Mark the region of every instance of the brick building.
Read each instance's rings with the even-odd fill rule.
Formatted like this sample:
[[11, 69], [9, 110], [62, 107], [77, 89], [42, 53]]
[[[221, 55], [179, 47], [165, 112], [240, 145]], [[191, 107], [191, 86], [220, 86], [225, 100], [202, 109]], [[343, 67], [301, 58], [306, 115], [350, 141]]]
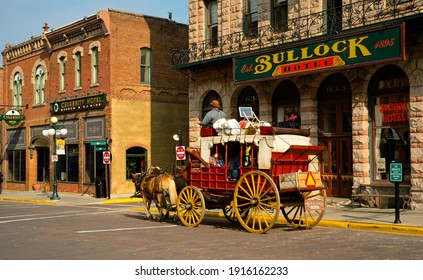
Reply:
[[[423, 1], [417, 0], [315, 0], [311, 1], [289, 0], [189, 0], [189, 47], [173, 51], [173, 65], [191, 75], [189, 90], [190, 142], [191, 147], [199, 147], [200, 121], [207, 111], [210, 100], [219, 99], [226, 114], [239, 119], [238, 106], [252, 107], [259, 120], [270, 122], [274, 126], [310, 129], [314, 144], [325, 145], [328, 149], [320, 158], [320, 171], [329, 196], [350, 197], [353, 189], [379, 193], [392, 194], [394, 188], [390, 180], [390, 164], [394, 161], [401, 163], [403, 168], [402, 192], [411, 194], [410, 208], [423, 210], [422, 118], [423, 106], [421, 94], [423, 89], [422, 67], [423, 55], [422, 28], [423, 24]], [[390, 199], [379, 198], [376, 202], [380, 207], [390, 206]]]
[[[2, 127], [2, 169], [5, 176], [5, 188], [11, 190], [30, 190], [42, 183], [49, 186], [54, 180], [54, 165], [56, 169], [59, 192], [91, 193], [105, 190], [97, 187], [109, 182], [111, 193], [122, 193], [135, 191], [130, 174], [148, 169], [152, 165], [170, 169], [175, 163], [175, 142], [171, 136], [180, 130], [184, 135], [188, 134], [188, 78], [181, 72], [171, 69], [170, 49], [186, 45], [188, 38], [188, 26], [171, 20], [109, 9], [86, 17], [54, 30], [45, 23], [43, 34], [15, 46], [7, 45], [2, 52], [4, 73], [2, 103], [13, 105], [5, 111], [13, 111], [20, 115], [21, 121], [8, 123]], [[50, 120], [53, 115], [58, 118], [57, 128], [67, 128], [67, 136], [56, 134], [57, 141], [57, 158], [52, 150], [54, 136], [43, 136], [43, 131], [52, 125]], [[106, 149], [112, 153], [111, 164], [103, 164], [103, 153]]]

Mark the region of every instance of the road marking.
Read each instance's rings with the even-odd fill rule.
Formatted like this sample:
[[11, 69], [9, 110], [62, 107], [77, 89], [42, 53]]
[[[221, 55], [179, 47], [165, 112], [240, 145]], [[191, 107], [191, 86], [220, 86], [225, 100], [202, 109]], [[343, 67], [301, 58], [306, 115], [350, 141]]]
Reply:
[[171, 227], [175, 227], [178, 225], [166, 225], [168, 226], [163, 226], [145, 227], [140, 227], [126, 228], [122, 228], [106, 229], [92, 230], [76, 231], [76, 232], [81, 234], [88, 233], [108, 232], [121, 231], [140, 230], [150, 229], [167, 228]]
[[126, 212], [130, 211], [126, 209], [124, 210], [108, 211], [92, 213], [83, 213], [75, 215], [76, 214], [68, 215], [59, 215], [40, 217], [28, 218], [18, 219], [12, 220], [0, 221], [0, 224], [10, 223], [17, 222], [31, 221], [36, 220], [51, 219], [58, 218], [69, 217], [84, 216], [91, 215], [108, 214], [118, 212]]
[[[39, 214], [29, 214], [23, 215], [5, 216], [0, 216], [0, 219], [8, 219], [12, 218], [27, 217], [45, 216], [47, 214], [41, 213]], [[51, 214], [52, 215], [64, 214], [79, 213], [84, 212], [82, 211], [68, 211], [64, 212], [60, 212]]]

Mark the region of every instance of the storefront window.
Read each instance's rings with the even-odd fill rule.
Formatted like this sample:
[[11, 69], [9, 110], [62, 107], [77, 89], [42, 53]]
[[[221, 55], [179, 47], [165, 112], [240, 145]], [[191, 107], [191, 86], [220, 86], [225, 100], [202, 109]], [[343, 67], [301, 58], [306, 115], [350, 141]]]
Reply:
[[389, 180], [389, 167], [391, 162], [395, 161], [403, 164], [404, 180], [410, 180], [410, 157], [409, 134], [408, 103], [404, 94], [390, 94], [392, 95], [378, 96], [374, 97], [374, 121], [375, 153], [376, 165], [375, 180]]
[[13, 150], [9, 151], [8, 152], [8, 169], [7, 180], [17, 182], [24, 182], [26, 178], [25, 174], [26, 172], [26, 155], [25, 150]]
[[298, 89], [294, 83], [288, 80], [286, 80], [277, 86], [273, 95], [272, 103], [273, 109], [273, 122], [274, 126], [290, 128], [300, 128], [301, 124], [300, 119], [300, 97]]
[[57, 165], [58, 179], [60, 181], [78, 182], [78, 154], [79, 156], [78, 149], [78, 145], [66, 145], [65, 149], [66, 149], [65, 155], [59, 155], [59, 160]]

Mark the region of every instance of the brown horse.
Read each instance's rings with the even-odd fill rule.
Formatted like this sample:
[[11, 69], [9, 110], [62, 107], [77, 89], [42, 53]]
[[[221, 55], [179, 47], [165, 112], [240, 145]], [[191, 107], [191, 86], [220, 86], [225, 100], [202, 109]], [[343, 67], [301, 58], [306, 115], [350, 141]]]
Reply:
[[[176, 205], [176, 196], [177, 198], [175, 181], [173, 176], [167, 173], [161, 173], [159, 168], [154, 168], [153, 171], [148, 174], [144, 173], [137, 173], [133, 174], [133, 181], [136, 185], [139, 184], [146, 210], [146, 219], [152, 219], [153, 217], [150, 211], [152, 201], [154, 201], [159, 213], [158, 221], [162, 221], [164, 217], [167, 218], [169, 217], [169, 213], [172, 207]], [[166, 210], [164, 215], [163, 210]]]

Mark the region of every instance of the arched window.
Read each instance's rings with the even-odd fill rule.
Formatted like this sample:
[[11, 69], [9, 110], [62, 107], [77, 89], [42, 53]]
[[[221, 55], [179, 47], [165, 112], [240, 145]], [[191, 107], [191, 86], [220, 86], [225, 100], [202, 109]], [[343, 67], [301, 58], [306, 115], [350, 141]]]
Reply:
[[[237, 107], [251, 107], [258, 119], [259, 117], [259, 99], [257, 94], [254, 88], [253, 88], [249, 86], [243, 90], [238, 98]], [[238, 113], [238, 117], [240, 120], [239, 112], [236, 113]]]
[[13, 103], [11, 103], [15, 106], [22, 106], [22, 78], [21, 73], [17, 72], [14, 76], [13, 85]]
[[92, 75], [91, 80], [91, 84], [94, 85], [98, 84], [99, 68], [99, 48], [97, 47], [93, 47], [91, 50], [91, 73]]
[[44, 103], [45, 85], [45, 73], [44, 69], [41, 65], [36, 68], [34, 86], [35, 84], [35, 97], [34, 99], [35, 105], [39, 105]]
[[126, 179], [128, 180], [132, 179], [132, 174], [134, 173], [138, 173], [142, 171], [146, 172], [148, 168], [147, 163], [147, 150], [144, 149], [140, 147], [133, 147], [126, 150]]
[[81, 77], [82, 73], [82, 53], [79, 51], [77, 51], [74, 56], [75, 60], [75, 87], [78, 88], [82, 87], [82, 81]]
[[60, 91], [62, 91], [66, 90], [66, 73], [65, 68], [66, 62], [66, 58], [65, 56], [61, 56], [59, 59], [59, 63], [60, 79]]
[[410, 135], [409, 112], [409, 83], [408, 78], [401, 68], [394, 65], [388, 65], [378, 70], [372, 78], [369, 84], [369, 106], [372, 120], [373, 148], [374, 180], [389, 180], [390, 162], [395, 161], [403, 164], [404, 181], [410, 181]]
[[273, 121], [274, 125], [279, 127], [296, 128], [300, 128], [300, 98], [299, 91], [295, 84], [291, 80], [287, 80], [282, 82], [277, 86], [273, 95], [272, 101]]

